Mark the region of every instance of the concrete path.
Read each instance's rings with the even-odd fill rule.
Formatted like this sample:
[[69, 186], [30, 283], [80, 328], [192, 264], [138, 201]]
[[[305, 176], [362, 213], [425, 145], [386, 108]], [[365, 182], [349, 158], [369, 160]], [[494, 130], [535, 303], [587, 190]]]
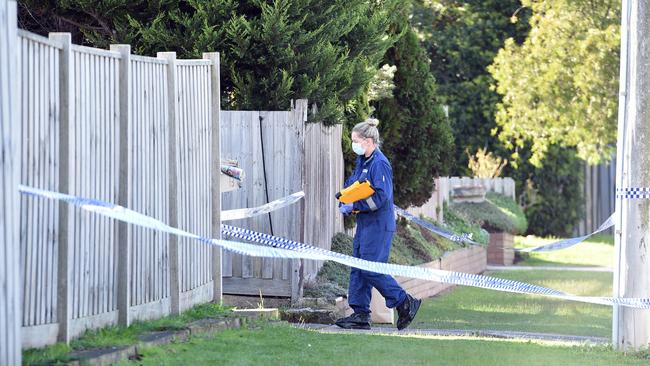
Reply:
[[408, 329], [400, 331], [392, 327], [374, 327], [370, 330], [349, 330], [340, 328], [335, 325], [313, 324], [293, 324], [296, 328], [308, 329], [326, 333], [353, 333], [408, 336], [439, 336], [472, 337], [481, 337], [507, 339], [537, 340], [576, 343], [607, 344], [610, 343], [610, 339], [602, 337], [580, 336], [527, 332], [484, 330], [459, 330], [437, 329]]
[[606, 267], [592, 267], [570, 266], [510, 266], [498, 266], [488, 265], [487, 268], [488, 271], [498, 271], [521, 270], [543, 270], [566, 271], [576, 271], [599, 272], [613, 272], [612, 268]]

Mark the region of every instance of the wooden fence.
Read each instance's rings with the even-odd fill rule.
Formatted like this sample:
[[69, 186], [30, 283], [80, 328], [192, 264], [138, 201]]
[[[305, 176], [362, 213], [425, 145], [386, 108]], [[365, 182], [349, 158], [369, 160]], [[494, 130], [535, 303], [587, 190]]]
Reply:
[[440, 223], [444, 222], [443, 215], [443, 208], [444, 202], [449, 202], [453, 188], [460, 186], [483, 186], [489, 192], [494, 192], [502, 194], [512, 198], [516, 200], [515, 189], [515, 181], [511, 178], [493, 178], [489, 179], [464, 177], [441, 177], [435, 179], [435, 188], [431, 198], [424, 205], [417, 207], [411, 207], [407, 210], [414, 215], [423, 215], [434, 219]]
[[[335, 203], [334, 195], [340, 188], [343, 171], [343, 161], [340, 141], [342, 126], [326, 127], [319, 124], [306, 124], [308, 109], [307, 100], [297, 100], [290, 111], [222, 111], [221, 137], [223, 158], [237, 160], [246, 173], [243, 188], [223, 193], [223, 208], [228, 209], [257, 206], [301, 190], [305, 191], [305, 199], [298, 204], [264, 215], [248, 219], [233, 221], [232, 225], [279, 236], [329, 249], [332, 236], [338, 231], [342, 231], [342, 222]], [[225, 294], [290, 297], [295, 301], [300, 295], [304, 277], [314, 277], [318, 269], [318, 263], [310, 261], [253, 258], [236, 254], [224, 253], [223, 262], [223, 290]]]
[[[131, 55], [129, 45], [112, 45], [110, 51], [72, 45], [69, 34], [50, 34], [49, 39], [20, 30], [17, 39], [21, 70], [18, 74], [23, 148], [21, 182], [32, 187], [64, 192], [118, 203], [186, 230], [208, 237], [220, 237], [220, 216], [219, 168], [219, 160], [219, 55], [207, 52], [202, 60], [176, 60], [175, 53], [159, 53], [157, 58]], [[20, 214], [20, 256], [23, 347], [34, 347], [69, 340], [92, 328], [175, 314], [195, 304], [221, 298], [220, 250], [187, 240], [117, 222], [53, 201], [22, 197]]]
[[0, 1], [0, 153], [2, 157], [0, 161], [0, 238], [0, 365], [17, 366], [21, 364], [21, 332], [20, 321], [21, 317], [19, 281], [19, 221], [19, 200], [17, 187], [20, 175], [20, 129], [18, 96], [15, 92], [19, 85], [17, 56], [15, 52], [16, 46], [16, 1]]
[[[305, 128], [305, 152], [304, 183], [306, 195], [305, 200], [305, 221], [304, 234], [305, 242], [326, 249], [331, 249], [331, 240], [334, 234], [344, 231], [343, 217], [339, 212], [335, 194], [342, 189], [344, 178], [344, 163], [341, 143], [343, 130], [341, 125], [331, 126], [323, 126], [322, 124], [308, 123]], [[305, 260], [303, 273], [305, 281], [313, 279], [322, 265], [322, 261]]]
[[[611, 163], [592, 166], [585, 164], [584, 169], [583, 193], [584, 199], [584, 217], [577, 224], [574, 229], [574, 235], [586, 235], [596, 230], [615, 210], [616, 158], [614, 157]], [[605, 232], [612, 233], [611, 229]]]
[[[289, 111], [261, 112], [257, 111], [222, 111], [221, 140], [223, 158], [237, 160], [246, 173], [243, 188], [223, 193], [223, 209], [229, 209], [258, 206], [303, 189], [302, 171], [304, 162], [304, 124], [306, 116], [306, 101], [298, 101], [296, 108]], [[255, 258], [225, 252], [223, 259], [223, 275], [224, 293], [228, 294], [266, 296], [279, 296], [297, 298], [299, 294], [299, 276], [300, 262], [295, 260]], [[303, 241], [302, 233], [303, 205], [297, 204], [267, 214], [248, 219], [232, 221], [232, 225], [299, 241]]]

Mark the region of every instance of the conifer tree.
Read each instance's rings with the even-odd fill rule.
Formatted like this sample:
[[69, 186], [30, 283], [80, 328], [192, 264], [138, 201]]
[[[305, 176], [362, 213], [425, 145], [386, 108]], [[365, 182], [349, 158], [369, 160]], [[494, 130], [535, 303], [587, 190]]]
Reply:
[[397, 67], [394, 78], [395, 87], [393, 97], [382, 99], [374, 103], [376, 110], [376, 116], [380, 121], [380, 132], [384, 141], [382, 149], [390, 159], [393, 169], [394, 196], [396, 204], [406, 206], [423, 204], [430, 198], [434, 188], [434, 177], [448, 174], [453, 157], [453, 138], [451, 129], [437, 98], [435, 81], [431, 73], [425, 49], [421, 45], [417, 35], [407, 26], [402, 36], [387, 53], [384, 62]]
[[398, 0], [273, 0], [269, 1], [255, 0], [175, 0], [114, 0], [96, 1], [86, 0], [44, 1], [25, 0], [21, 5], [20, 19], [23, 27], [41, 33], [52, 31], [79, 29], [74, 40], [97, 47], [106, 47], [111, 43], [130, 43], [137, 54], [152, 55], [159, 51], [176, 51], [181, 58], [200, 57], [202, 52], [221, 52], [222, 103], [225, 109], [275, 110], [289, 108], [290, 99], [306, 98], [318, 105], [319, 114], [312, 120], [328, 124], [344, 122], [347, 116], [357, 116], [353, 108], [368, 109], [363, 96], [385, 52], [394, 42], [395, 38], [389, 35], [388, 30], [403, 3]]

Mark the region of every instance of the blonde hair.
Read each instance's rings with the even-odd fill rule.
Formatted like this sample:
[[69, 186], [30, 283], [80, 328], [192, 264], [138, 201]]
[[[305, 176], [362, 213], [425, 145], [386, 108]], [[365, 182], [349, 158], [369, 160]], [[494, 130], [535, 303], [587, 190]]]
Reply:
[[374, 118], [369, 118], [362, 122], [357, 124], [353, 127], [352, 131], [357, 133], [364, 138], [371, 138], [376, 145], [378, 145], [381, 143], [378, 129], [379, 120]]

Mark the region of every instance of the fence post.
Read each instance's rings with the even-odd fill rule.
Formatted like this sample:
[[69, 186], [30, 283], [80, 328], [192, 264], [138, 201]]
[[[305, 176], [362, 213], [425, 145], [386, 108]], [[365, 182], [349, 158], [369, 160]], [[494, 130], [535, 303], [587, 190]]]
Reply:
[[[211, 60], [211, 70], [210, 74], [211, 82], [211, 121], [212, 125], [211, 142], [211, 152], [212, 156], [211, 163], [212, 168], [211, 175], [211, 208], [213, 216], [212, 218], [211, 237], [217, 239], [221, 239], [221, 221], [220, 217], [221, 207], [221, 197], [220, 180], [221, 172], [220, 168], [221, 162], [220, 137], [220, 55], [217, 51], [210, 53], [203, 53], [203, 58]], [[213, 302], [222, 303], [222, 249], [218, 247], [213, 247], [212, 252], [211, 270], [213, 285]]]
[[[72, 95], [73, 78], [71, 51], [71, 33], [49, 33], [49, 39], [59, 42], [62, 46], [59, 65], [59, 97], [60, 113], [59, 136], [59, 182], [58, 191], [69, 194], [69, 161], [70, 157], [69, 144], [69, 129], [74, 117], [73, 113], [74, 108], [71, 104], [74, 99]], [[72, 263], [72, 253], [69, 247], [69, 205], [59, 204], [58, 236], [57, 291], [57, 321], [59, 325], [58, 340], [67, 344], [70, 340], [70, 327], [72, 316], [72, 301], [70, 264]]]
[[[127, 44], [115, 44], [110, 46], [110, 50], [120, 53], [119, 74], [119, 108], [120, 112], [119, 132], [120, 136], [119, 157], [120, 164], [119, 173], [119, 179], [118, 204], [124, 207], [129, 207], [129, 194], [130, 168], [129, 164], [131, 144], [129, 140], [130, 120], [132, 115], [131, 106], [131, 75], [130, 64], [131, 46]], [[118, 290], [117, 294], [118, 324], [125, 326], [130, 326], [129, 308], [130, 304], [130, 273], [129, 269], [131, 261], [129, 247], [129, 231], [128, 224], [120, 221], [117, 225], [118, 253], [117, 263], [118, 267]]]
[[[168, 60], [167, 70], [169, 125], [169, 175], [170, 179], [169, 186], [169, 225], [173, 227], [178, 227], [177, 190], [177, 140], [176, 131], [178, 104], [178, 89], [176, 85], [176, 52], [158, 52], [156, 57]], [[170, 235], [169, 240], [169, 259], [170, 281], [170, 311], [171, 315], [180, 315], [180, 267], [178, 241], [177, 235]]]
[[20, 202], [17, 187], [20, 177], [20, 131], [19, 110], [20, 102], [18, 98], [19, 76], [17, 57], [17, 8], [14, 0], [0, 2], [0, 155], [0, 170], [3, 177], [0, 181], [0, 236], [0, 314], [0, 364], [12, 366], [21, 365], [21, 323], [19, 257], [20, 249], [19, 233]]
[[[302, 131], [300, 143], [300, 147], [302, 155], [301, 190], [305, 191], [305, 174], [306, 170], [305, 166], [306, 160], [305, 162], [306, 155], [304, 146], [305, 144], [305, 126], [308, 114], [308, 100], [304, 99], [297, 99], [293, 105], [292, 113], [296, 116], [299, 116], [300, 124]], [[305, 263], [304, 259], [293, 259], [291, 262], [291, 303], [294, 304], [302, 297], [303, 291], [304, 271]], [[305, 201], [303, 198], [300, 202], [300, 216], [299, 214], [300, 223], [299, 230], [300, 242], [305, 242]]]

